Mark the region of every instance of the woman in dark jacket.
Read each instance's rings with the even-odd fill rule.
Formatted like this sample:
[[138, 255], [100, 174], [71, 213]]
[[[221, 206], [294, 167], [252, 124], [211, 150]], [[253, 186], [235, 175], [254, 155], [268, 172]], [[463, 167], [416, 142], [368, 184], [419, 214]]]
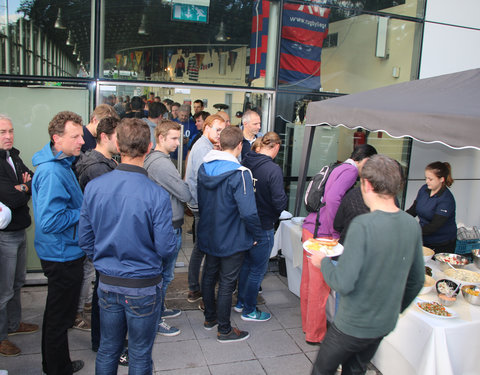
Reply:
[[437, 253], [454, 253], [456, 245], [456, 238], [457, 230], [455, 218], [456, 206], [454, 197], [449, 188], [453, 183], [453, 179], [451, 175], [451, 167], [449, 163], [437, 161], [427, 165], [425, 172], [426, 184], [421, 187], [413, 204], [407, 211], [410, 215], [419, 217], [419, 222], [422, 228], [423, 245], [430, 248]]
[[242, 160], [242, 164], [251, 170], [254, 179], [255, 197], [263, 234], [257, 245], [247, 252], [239, 277], [238, 300], [235, 310], [242, 313], [242, 319], [248, 321], [265, 321], [270, 319], [270, 314], [256, 309], [256, 303], [258, 291], [268, 266], [268, 262], [273, 245], [274, 225], [278, 220], [281, 212], [287, 208], [288, 199], [284, 190], [283, 174], [281, 168], [273, 160], [277, 155], [281, 145], [281, 140], [276, 132], [268, 132], [262, 138], [257, 152], [249, 151]]

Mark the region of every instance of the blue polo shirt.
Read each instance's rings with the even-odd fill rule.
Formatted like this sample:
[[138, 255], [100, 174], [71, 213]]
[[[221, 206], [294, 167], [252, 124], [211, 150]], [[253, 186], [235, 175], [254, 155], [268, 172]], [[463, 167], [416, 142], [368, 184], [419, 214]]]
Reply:
[[425, 183], [421, 188], [418, 193], [416, 200], [416, 212], [419, 218], [420, 225], [423, 226], [431, 222], [434, 215], [448, 216], [448, 219], [445, 224], [434, 233], [430, 235], [423, 236], [423, 240], [424, 244], [439, 244], [451, 241], [456, 238], [457, 229], [455, 219], [455, 214], [456, 206], [454, 197], [448, 188], [443, 188], [437, 193], [430, 198], [430, 191]]
[[[189, 118], [187, 122], [183, 123], [177, 118], [177, 119], [172, 120], [184, 126], [184, 131], [183, 136], [189, 138], [188, 144], [184, 144], [183, 149], [183, 160], [185, 160], [186, 155], [190, 146], [198, 132], [199, 132], [192, 118]], [[170, 154], [171, 158], [177, 160], [178, 156], [178, 149], [171, 153]]]

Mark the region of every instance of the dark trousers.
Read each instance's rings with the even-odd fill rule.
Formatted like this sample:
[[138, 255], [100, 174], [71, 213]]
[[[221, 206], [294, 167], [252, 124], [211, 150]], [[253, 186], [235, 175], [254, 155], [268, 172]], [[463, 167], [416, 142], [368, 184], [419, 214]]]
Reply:
[[42, 363], [43, 371], [48, 375], [68, 375], [73, 374], [69, 351], [67, 330], [73, 325], [75, 319], [83, 276], [83, 265], [84, 257], [81, 258], [73, 261], [63, 262], [56, 262], [41, 260], [42, 269], [48, 280], [48, 292], [43, 320], [42, 333]]
[[[205, 253], [201, 251], [198, 247], [198, 242], [196, 241], [193, 248], [189, 263], [188, 272], [188, 278], [189, 290], [193, 292], [200, 290], [200, 272], [201, 266]], [[193, 212], [194, 216], [194, 221], [195, 225], [194, 232], [194, 238], [198, 238], [198, 226], [200, 218], [198, 211]]]
[[91, 326], [91, 336], [92, 350], [97, 352], [100, 345], [100, 339], [101, 335], [100, 330], [100, 311], [98, 303], [98, 296], [97, 292], [99, 283], [99, 275], [98, 271], [95, 271], [96, 276], [94, 286], [92, 298]]
[[347, 335], [338, 330], [334, 324], [331, 324], [321, 345], [312, 371], [312, 375], [334, 375], [339, 365], [342, 364], [342, 375], [365, 374], [368, 365], [378, 348], [383, 337], [368, 339], [357, 338], [352, 336]]
[[[246, 253], [242, 251], [227, 257], [219, 257], [207, 254], [205, 259], [204, 272], [202, 279], [202, 292], [205, 309], [204, 313], [206, 321], [210, 322], [218, 320], [218, 333], [229, 333], [231, 329], [230, 318], [232, 299], [232, 295], [234, 291], [242, 264]], [[215, 286], [218, 279], [218, 288], [217, 299], [215, 303]]]

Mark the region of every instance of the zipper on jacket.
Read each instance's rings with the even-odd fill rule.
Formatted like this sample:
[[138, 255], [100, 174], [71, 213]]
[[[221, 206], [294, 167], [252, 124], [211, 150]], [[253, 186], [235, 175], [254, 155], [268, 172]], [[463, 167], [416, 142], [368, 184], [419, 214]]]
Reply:
[[76, 229], [77, 225], [74, 225], [73, 238], [71, 239], [75, 240], [76, 234]]

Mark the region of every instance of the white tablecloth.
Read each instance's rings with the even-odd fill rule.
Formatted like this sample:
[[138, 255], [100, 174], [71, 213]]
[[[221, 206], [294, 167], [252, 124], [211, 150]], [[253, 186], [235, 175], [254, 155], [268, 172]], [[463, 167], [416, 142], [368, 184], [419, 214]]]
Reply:
[[[427, 375], [467, 375], [480, 374], [480, 367], [477, 354], [480, 343], [480, 306], [474, 306], [465, 301], [460, 292], [456, 302], [450, 308], [458, 314], [457, 318], [447, 319], [432, 317], [419, 310], [413, 303], [399, 318], [396, 328], [382, 342], [372, 362], [384, 375], [412, 374]], [[437, 281], [445, 276], [439, 271], [434, 261], [429, 260], [426, 264], [434, 270], [434, 277]], [[423, 300], [438, 301], [435, 287], [430, 293], [417, 296]], [[467, 269], [478, 271], [473, 265], [468, 265]]]
[[284, 256], [292, 260], [293, 267], [300, 268], [302, 267], [303, 257], [303, 249], [301, 240], [302, 230], [301, 225], [294, 224], [291, 220], [285, 220], [280, 222], [279, 226], [274, 237], [274, 243], [270, 257], [275, 257], [280, 249], [281, 249]]

